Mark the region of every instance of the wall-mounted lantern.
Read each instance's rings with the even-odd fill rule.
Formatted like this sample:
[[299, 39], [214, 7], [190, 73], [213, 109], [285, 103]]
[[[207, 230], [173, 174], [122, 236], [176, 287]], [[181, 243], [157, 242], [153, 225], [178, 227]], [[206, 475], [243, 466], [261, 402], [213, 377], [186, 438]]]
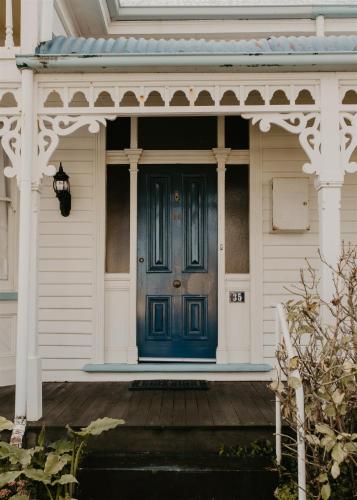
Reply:
[[53, 187], [57, 197], [60, 203], [60, 209], [62, 216], [66, 217], [70, 214], [71, 208], [71, 198], [69, 177], [64, 171], [61, 162], [58, 172], [54, 175], [53, 179]]

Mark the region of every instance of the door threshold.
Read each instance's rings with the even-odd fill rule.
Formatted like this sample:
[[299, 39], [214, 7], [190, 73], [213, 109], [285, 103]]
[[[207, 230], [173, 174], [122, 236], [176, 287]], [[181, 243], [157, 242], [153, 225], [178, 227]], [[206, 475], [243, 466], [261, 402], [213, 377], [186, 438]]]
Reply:
[[226, 364], [208, 363], [142, 363], [138, 364], [116, 363], [95, 364], [89, 363], [81, 369], [86, 372], [119, 373], [147, 373], [160, 374], [165, 373], [169, 374], [176, 373], [211, 373], [215, 372], [228, 373], [251, 372], [270, 372], [273, 368], [271, 365], [263, 363], [259, 364], [251, 363], [230, 363]]
[[162, 362], [167, 363], [216, 363], [216, 358], [167, 358], [159, 357], [161, 358], [155, 357], [139, 357], [139, 362], [143, 363], [147, 362], [162, 363]]

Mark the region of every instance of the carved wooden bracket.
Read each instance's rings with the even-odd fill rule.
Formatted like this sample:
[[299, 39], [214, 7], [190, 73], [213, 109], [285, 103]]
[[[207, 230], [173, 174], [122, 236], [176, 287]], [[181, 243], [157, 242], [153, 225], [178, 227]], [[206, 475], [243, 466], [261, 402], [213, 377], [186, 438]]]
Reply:
[[340, 116], [340, 142], [341, 146], [342, 166], [345, 172], [352, 173], [357, 172], [357, 162], [351, 162], [350, 158], [357, 146], [357, 113], [351, 113], [343, 112]]
[[21, 124], [19, 116], [0, 116], [0, 137], [2, 146], [11, 164], [6, 166], [4, 171], [5, 177], [13, 177], [19, 175], [20, 168], [21, 148], [20, 143], [21, 145]]
[[273, 124], [278, 126], [291, 133], [298, 135], [301, 146], [309, 158], [310, 162], [303, 165], [303, 172], [310, 174], [315, 173], [319, 176], [319, 169], [321, 168], [320, 155], [321, 140], [320, 129], [320, 113], [262, 113], [258, 114], [242, 114], [243, 118], [252, 119], [253, 125], [259, 123], [260, 130], [263, 132], [268, 132]]

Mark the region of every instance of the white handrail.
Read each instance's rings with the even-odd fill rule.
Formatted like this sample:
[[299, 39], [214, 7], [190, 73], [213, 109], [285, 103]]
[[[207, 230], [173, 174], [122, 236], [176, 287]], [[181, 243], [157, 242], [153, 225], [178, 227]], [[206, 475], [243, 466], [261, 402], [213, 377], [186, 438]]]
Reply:
[[[298, 463], [298, 500], [306, 500], [306, 484], [305, 439], [305, 428], [304, 393], [301, 376], [298, 369], [294, 369], [291, 373], [291, 376], [299, 380], [299, 385], [295, 389], [297, 420], [297, 441]], [[282, 340], [285, 344], [287, 355], [289, 361], [296, 356], [295, 350], [292, 344], [287, 319], [282, 304], [276, 305], [276, 327], [277, 347]], [[276, 410], [276, 453], [277, 463], [280, 464], [282, 455], [281, 446], [281, 402], [277, 393], [275, 402]], [[277, 362], [278, 379], [281, 380], [281, 371], [279, 363]]]
[[7, 49], [11, 49], [14, 47], [13, 30], [13, 17], [12, 0], [6, 0], [6, 8], [5, 29], [5, 46]]

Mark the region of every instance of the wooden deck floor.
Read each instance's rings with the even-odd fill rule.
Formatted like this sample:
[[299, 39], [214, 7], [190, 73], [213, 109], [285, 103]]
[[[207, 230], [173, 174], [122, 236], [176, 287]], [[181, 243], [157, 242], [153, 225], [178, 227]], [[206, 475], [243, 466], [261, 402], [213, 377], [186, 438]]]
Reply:
[[[125, 419], [127, 426], [138, 427], [228, 427], [253, 426], [272, 426], [274, 422], [274, 411], [273, 394], [267, 387], [267, 382], [209, 382], [209, 391], [129, 391], [129, 383], [115, 382], [100, 382], [82, 383], [43, 383], [44, 418], [32, 425], [41, 427], [44, 423], [47, 427], [66, 425], [84, 426], [94, 419], [105, 416]], [[13, 419], [14, 397], [14, 387], [1, 387], [0, 392], [0, 415]]]

